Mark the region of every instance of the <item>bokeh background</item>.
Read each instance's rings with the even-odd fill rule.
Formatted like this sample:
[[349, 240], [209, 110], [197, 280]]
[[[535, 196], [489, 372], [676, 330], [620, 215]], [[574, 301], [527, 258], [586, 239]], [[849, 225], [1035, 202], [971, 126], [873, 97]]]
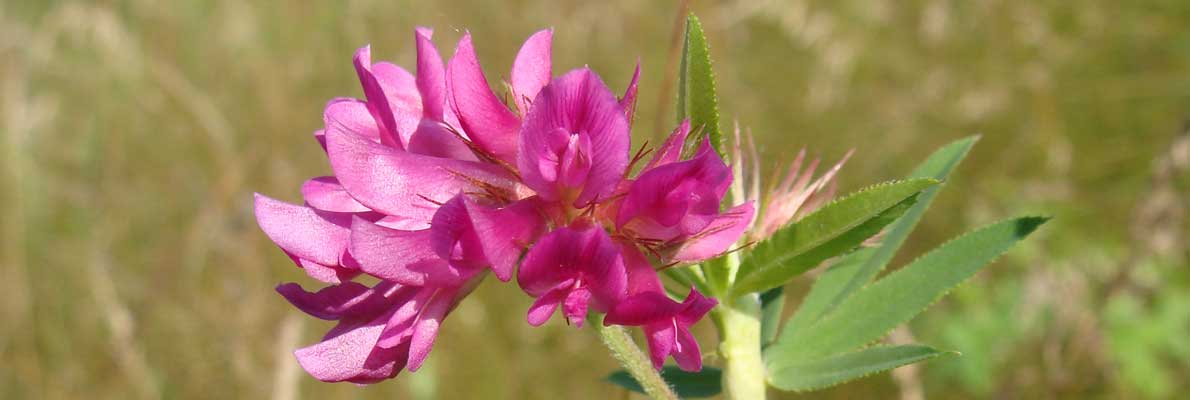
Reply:
[[[310, 132], [320, 127], [323, 103], [335, 96], [362, 96], [349, 60], [355, 48], [371, 42], [375, 56], [412, 67], [414, 26], [436, 26], [438, 47], [449, 57], [463, 28], [472, 31], [490, 80], [504, 77], [521, 40], [539, 28], [554, 27], [556, 72], [588, 64], [621, 91], [638, 56], [644, 71], [635, 137], [660, 138], [672, 123], [672, 42], [684, 4], [672, 1], [238, 1], [91, 1], [0, 0], [0, 399], [246, 398], [429, 398], [592, 399], [628, 397], [600, 379], [616, 367], [593, 334], [554, 323], [535, 329], [523, 322], [529, 299], [513, 287], [488, 282], [447, 321], [426, 370], [371, 387], [318, 383], [300, 371], [288, 352], [316, 340], [329, 324], [299, 315], [271, 290], [279, 282], [298, 281], [313, 286], [254, 226], [252, 191], [296, 202], [303, 179], [330, 171]], [[895, 265], [965, 230], [1012, 215], [1038, 213], [1057, 216], [1042, 231], [895, 334], [964, 354], [820, 392], [785, 398], [1175, 398], [1190, 389], [1190, 296], [1186, 215], [1190, 200], [1190, 3], [1183, 0], [1117, 1], [870, 1], [694, 1], [710, 37], [726, 124], [735, 119], [755, 132], [771, 167], [804, 148], [831, 161], [856, 148], [841, 177], [845, 191], [903, 175], [934, 148], [963, 136], [982, 132], [982, 139], [939, 198]], [[788, 288], [794, 303], [810, 282], [802, 278]], [[703, 343], [713, 353], [713, 333], [703, 330]]]

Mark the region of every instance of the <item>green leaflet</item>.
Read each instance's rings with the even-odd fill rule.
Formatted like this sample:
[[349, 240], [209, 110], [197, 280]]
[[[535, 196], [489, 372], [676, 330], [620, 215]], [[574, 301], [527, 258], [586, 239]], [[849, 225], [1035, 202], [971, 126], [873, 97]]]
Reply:
[[918, 193], [938, 182], [932, 179], [911, 179], [880, 184], [872, 186], [835, 201], [795, 223], [780, 230], [771, 237], [758, 245], [741, 264], [736, 283], [731, 289], [732, 297], [779, 286], [823, 261], [851, 250], [909, 209]]
[[[722, 371], [716, 368], [704, 366], [701, 371], [692, 373], [683, 371], [673, 366], [664, 366], [661, 372], [662, 377], [673, 387], [675, 392], [682, 398], [692, 398], [711, 397], [721, 392]], [[614, 384], [634, 392], [643, 393], [643, 389], [640, 385], [627, 371], [620, 370], [608, 375], [605, 379]]]
[[783, 310], [786, 297], [785, 296], [783, 287], [779, 286], [765, 292], [760, 295], [761, 305], [761, 342], [763, 348], [775, 339], [780, 325]]
[[770, 367], [769, 380], [773, 386], [785, 391], [809, 391], [825, 388], [905, 365], [933, 358], [948, 353], [939, 351], [927, 346], [915, 345], [877, 346], [854, 352], [839, 354], [809, 361], [792, 362]]
[[[854, 292], [868, 283], [887, 265], [916, 226], [942, 186], [938, 185], [923, 191], [918, 197], [917, 204], [891, 226], [878, 247], [857, 251], [842, 258], [819, 277], [783, 329], [787, 331], [794, 331], [802, 329], [829, 312]], [[944, 181], [972, 148], [980, 136], [969, 136], [946, 145], [936, 151], [910, 173], [909, 178], [932, 178]]]
[[719, 116], [715, 80], [708, 43], [700, 21], [694, 14], [690, 14], [686, 21], [685, 37], [679, 74], [678, 89], [677, 119], [678, 123], [688, 117], [691, 121], [692, 130], [701, 134], [690, 135], [687, 139], [687, 149], [696, 149], [704, 136], [709, 137], [712, 145], [725, 161], [727, 157], [719, 124]]
[[800, 360], [811, 360], [825, 356], [858, 348], [873, 342], [898, 325], [911, 319], [951, 289], [970, 277], [1049, 219], [1041, 217], [1022, 217], [992, 224], [954, 239], [912, 262], [907, 266], [860, 290], [844, 301], [831, 313], [804, 329], [796, 330], [785, 330], [774, 344], [767, 348], [765, 354], [766, 364], [771, 368]]

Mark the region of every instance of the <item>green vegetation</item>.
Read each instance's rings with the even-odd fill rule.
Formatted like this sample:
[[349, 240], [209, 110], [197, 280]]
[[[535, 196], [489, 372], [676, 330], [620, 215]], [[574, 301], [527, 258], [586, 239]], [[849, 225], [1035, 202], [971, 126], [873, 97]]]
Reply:
[[[672, 26], [687, 14], [670, 2], [443, 1], [255, 2], [216, 0], [173, 3], [0, 0], [0, 187], [0, 362], [0, 398], [593, 398], [615, 398], [625, 391], [602, 379], [619, 366], [599, 348], [597, 335], [576, 335], [561, 323], [530, 329], [521, 318], [530, 298], [486, 284], [446, 323], [427, 368], [371, 388], [317, 383], [303, 374], [287, 351], [315, 340], [328, 326], [299, 316], [271, 288], [280, 281], [310, 282], [257, 230], [251, 209], [252, 190], [296, 202], [300, 180], [330, 171], [311, 133], [320, 127], [322, 106], [333, 96], [361, 96], [349, 58], [356, 48], [371, 42], [375, 56], [412, 68], [414, 25], [432, 26], [445, 56], [465, 28], [472, 32], [490, 79], [505, 78], [517, 45], [537, 28], [553, 26], [556, 71], [590, 64], [612, 87], [623, 89], [638, 55], [643, 69], [634, 135], [656, 142], [672, 129], [676, 88], [669, 56], [682, 51]], [[797, 310], [848, 312], [896, 271], [956, 235], [1008, 215], [1053, 215], [1044, 228], [892, 335], [887, 346], [784, 366], [793, 389], [869, 374], [850, 366], [934, 356], [932, 348], [962, 352], [808, 395], [772, 391], [773, 398], [998, 398], [1169, 398], [1190, 390], [1190, 255], [1187, 222], [1190, 204], [1190, 52], [1190, 3], [1172, 0], [1142, 2], [813, 2], [795, 1], [694, 2], [713, 58], [718, 101], [698, 106], [722, 126], [737, 120], [755, 133], [768, 170], [803, 147], [832, 161], [853, 147], [856, 154], [841, 172], [840, 194], [904, 176], [944, 178], [944, 190], [924, 189], [913, 204], [887, 204], [918, 229], [899, 238], [896, 223], [883, 242], [904, 241], [894, 254], [861, 249], [826, 271], [815, 270], [765, 298], [789, 298], [790, 307], [769, 309], [788, 318]], [[973, 134], [983, 135], [953, 174], [943, 162], [910, 172], [936, 148]], [[833, 376], [805, 376], [798, 369], [833, 367]], [[785, 331], [765, 327], [771, 350]], [[811, 324], [819, 317], [798, 312], [790, 322]], [[930, 213], [913, 214], [933, 200]]]

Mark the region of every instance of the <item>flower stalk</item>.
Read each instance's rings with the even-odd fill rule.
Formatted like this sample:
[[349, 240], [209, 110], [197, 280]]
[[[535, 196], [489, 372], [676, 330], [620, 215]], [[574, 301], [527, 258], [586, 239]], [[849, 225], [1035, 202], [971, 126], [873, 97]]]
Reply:
[[722, 386], [726, 398], [738, 400], [749, 399], [764, 399], [766, 392], [765, 369], [761, 354], [761, 304], [758, 294], [751, 293], [724, 303], [714, 311], [714, 317], [719, 322], [721, 338], [719, 352], [724, 361], [723, 365]]
[[625, 369], [641, 386], [650, 398], [658, 400], [675, 400], [680, 399], [653, 366], [649, 358], [635, 343], [626, 329], [619, 325], [605, 326], [598, 321], [593, 321], [590, 325], [598, 332], [604, 344]]

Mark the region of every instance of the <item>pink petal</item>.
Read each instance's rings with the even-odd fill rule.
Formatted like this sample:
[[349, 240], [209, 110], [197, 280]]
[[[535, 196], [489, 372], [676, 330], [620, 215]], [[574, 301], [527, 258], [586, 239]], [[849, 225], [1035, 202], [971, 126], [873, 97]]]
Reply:
[[367, 109], [376, 121], [379, 128], [381, 142], [389, 146], [404, 148], [397, 135], [398, 128], [385, 92], [372, 70], [370, 46], [366, 46], [357, 50], [353, 59], [353, 63], [365, 95]]
[[700, 320], [718, 304], [717, 300], [706, 297], [692, 287], [685, 301], [681, 304], [683, 308], [676, 318], [681, 325], [689, 326], [694, 324]]
[[351, 98], [337, 98], [329, 101], [324, 110], [323, 118], [325, 126], [328, 130], [332, 128], [349, 131], [378, 142], [381, 136], [378, 123], [369, 110], [366, 102]]
[[576, 273], [568, 268], [571, 261], [569, 255], [573, 254], [571, 244], [580, 237], [574, 231], [567, 228], [560, 228], [549, 233], [538, 240], [529, 250], [522, 261], [517, 273], [518, 284], [528, 294], [534, 297], [541, 297], [560, 283], [571, 278]]
[[[645, 171], [634, 181], [620, 207], [617, 218], [617, 226], [622, 227], [636, 217], [659, 224], [661, 228], [680, 228], [667, 234], [688, 234], [702, 230], [718, 211], [720, 200], [731, 183], [731, 172], [708, 144], [702, 148], [697, 156], [690, 160], [665, 164]], [[655, 239], [667, 240], [671, 237], [649, 232], [642, 232], [639, 226], [637, 232]], [[646, 224], [643, 228], [652, 228]]]
[[418, 316], [437, 292], [435, 288], [405, 287], [403, 288], [411, 291], [399, 304], [388, 320], [384, 329], [376, 345], [387, 348], [395, 347], [403, 344], [407, 345], [413, 334], [413, 328]]
[[659, 166], [679, 161], [687, 137], [690, 132], [691, 127], [689, 119], [686, 119], [676, 128], [662, 145], [658, 148], [653, 157], [641, 171], [646, 171]]
[[410, 136], [416, 129], [423, 115], [421, 94], [418, 89], [415, 77], [407, 71], [399, 66], [388, 62], [378, 62], [372, 66], [372, 72], [383, 89], [396, 125], [395, 132], [403, 145], [407, 145]]
[[646, 291], [629, 296], [617, 304], [607, 315], [604, 321], [605, 325], [639, 326], [662, 322], [672, 322], [673, 318], [683, 309], [682, 305], [670, 299], [663, 292], [651, 291]]
[[408, 348], [400, 348], [387, 349], [375, 347], [376, 340], [383, 329], [387, 314], [369, 323], [355, 328], [311, 346], [300, 349], [294, 353], [299, 363], [310, 375], [324, 382], [333, 382], [346, 381], [363, 384], [376, 382], [394, 377], [405, 365], [405, 357], [401, 357], [408, 352]]
[[428, 355], [434, 343], [442, 321], [453, 306], [455, 292], [451, 290], [444, 290], [437, 293], [419, 316], [418, 320], [413, 329], [413, 334], [411, 339], [408, 363], [408, 369], [412, 372], [418, 370]]
[[527, 322], [532, 326], [539, 326], [548, 321], [563, 300], [567, 294], [571, 281], [566, 281], [558, 287], [548, 291], [543, 295], [537, 298], [530, 307], [527, 314]]
[[459, 271], [433, 251], [431, 244], [432, 235], [429, 230], [413, 231], [404, 231], [386, 228], [369, 222], [357, 217], [353, 222], [351, 233], [351, 254], [359, 263], [362, 270], [372, 276], [410, 286], [449, 286], [462, 281]]
[[651, 360], [656, 370], [661, 370], [667, 357], [674, 351], [677, 343], [677, 334], [676, 329], [672, 323], [668, 324], [652, 324], [645, 327], [645, 331]]
[[563, 306], [564, 313], [570, 324], [574, 325], [580, 329], [587, 315], [591, 297], [592, 295], [591, 291], [584, 287], [574, 289], [568, 294], [564, 301]]
[[360, 283], [348, 281], [338, 285], [327, 286], [315, 292], [308, 292], [295, 283], [288, 283], [276, 286], [276, 291], [284, 297], [297, 308], [314, 317], [327, 320], [336, 320], [346, 317], [373, 317], [384, 311], [384, 307], [388, 304], [385, 294], [394, 288], [394, 283], [381, 282], [374, 288], [370, 288]]
[[447, 72], [454, 107], [460, 123], [471, 139], [479, 147], [499, 159], [511, 164], [516, 162], [517, 130], [520, 125], [520, 119], [509, 110], [493, 92], [484, 76], [473, 47], [470, 34], [466, 33], [460, 41], [454, 57], [450, 62]]
[[634, 246], [627, 244], [621, 244], [620, 249], [626, 265], [627, 273], [627, 293], [630, 295], [646, 292], [653, 292], [664, 293], [664, 288], [658, 274], [648, 259], [638, 250]]
[[623, 260], [616, 245], [602, 228], [596, 226], [578, 229], [566, 227], [556, 229], [538, 240], [525, 256], [517, 275], [519, 285], [531, 296], [540, 297], [564, 281], [581, 280], [580, 285], [590, 290], [595, 301], [592, 305], [597, 311], [604, 311], [624, 297], [626, 289], [626, 273]]
[[547, 29], [535, 33], [526, 40], [519, 51], [514, 61], [510, 76], [512, 90], [515, 103], [522, 116], [527, 113], [533, 100], [541, 89], [550, 81], [552, 73], [551, 55], [552, 37], [552, 29]]
[[320, 129], [313, 132], [315, 139], [323, 149], [325, 153], [326, 149], [325, 130]]
[[436, 48], [431, 40], [432, 36], [432, 30], [425, 28], [418, 28], [415, 34], [417, 53], [417, 69], [416, 84], [421, 95], [423, 116], [435, 121], [444, 121], [444, 107], [446, 103], [445, 69], [441, 58]]
[[544, 220], [537, 210], [535, 199], [530, 198], [501, 209], [494, 209], [469, 201], [465, 202], [472, 226], [495, 276], [505, 283], [511, 279], [513, 270], [524, 250], [540, 235], [544, 228]]
[[618, 247], [601, 227], [595, 227], [591, 229], [594, 233], [580, 256], [586, 261], [583, 276], [587, 286], [591, 290], [594, 301], [592, 306], [596, 311], [605, 312], [620, 301], [626, 296], [627, 284], [627, 277], [626, 268]]
[[338, 284], [348, 281], [359, 274], [359, 271], [345, 269], [338, 266], [324, 265], [292, 255], [287, 252], [291, 259], [310, 277], [323, 282], [331, 284]]
[[258, 224], [267, 236], [282, 249], [296, 257], [325, 265], [338, 265], [340, 257], [346, 248], [349, 233], [350, 216], [346, 214], [326, 213], [307, 207], [295, 205], [275, 200], [259, 194], [255, 194], [255, 211]]
[[674, 358], [680, 369], [689, 372], [696, 372], [701, 370], [702, 366], [702, 358], [700, 348], [695, 338], [688, 328], [678, 326], [676, 329], [676, 345], [673, 354]]
[[625, 112], [626, 118], [630, 125], [633, 121], [636, 104], [639, 77], [641, 72], [639, 58], [638, 60], [632, 78], [624, 94], [620, 99], [619, 103], [621, 107]]
[[301, 192], [307, 204], [314, 208], [324, 211], [344, 213], [366, 212], [371, 210], [354, 199], [347, 192], [338, 182], [336, 178], [329, 176], [311, 178], [302, 185]]
[[449, 260], [452, 264], [473, 267], [486, 266], [487, 262], [478, 238], [472, 226], [470, 217], [466, 207], [464, 195], [459, 194], [441, 206], [433, 217], [430, 232], [431, 247], [442, 259]]
[[686, 262], [694, 262], [715, 257], [727, 251], [732, 245], [738, 241], [750, 224], [754, 211], [754, 205], [752, 201], [727, 210], [715, 217], [705, 230], [688, 238], [671, 257], [671, 261]]
[[513, 182], [504, 170], [495, 165], [419, 155], [397, 150], [374, 143], [353, 134], [332, 130], [327, 133], [329, 159], [336, 176], [344, 188], [360, 203], [383, 214], [424, 221], [428, 221], [441, 203], [461, 192], [477, 191], [476, 182], [481, 182], [496, 190], [507, 190], [513, 186]]
[[[581, 192], [571, 205], [582, 208], [596, 199], [608, 199], [622, 178], [628, 162], [630, 134], [627, 120], [615, 97], [594, 72], [585, 67], [568, 73], [554, 80], [540, 91], [522, 126], [517, 164], [524, 183], [547, 201], [559, 200], [563, 175], [540, 171], [545, 164], [556, 163], [561, 167], [569, 152], [580, 149], [585, 152], [580, 156], [590, 159], [582, 161], [589, 167], [581, 185], [574, 185], [575, 177], [566, 177], [566, 187], [582, 186]], [[583, 146], [576, 146], [570, 136], [587, 136], [580, 143], [590, 143]]]
[[376, 224], [387, 228], [410, 231], [430, 229], [429, 220], [419, 218], [412, 218], [401, 216], [397, 216], [389, 215], [375, 221]]
[[423, 119], [417, 129], [409, 139], [408, 146], [408, 152], [431, 156], [461, 160], [474, 161], [478, 160], [475, 155], [460, 138], [450, 131], [445, 123], [429, 119]]

